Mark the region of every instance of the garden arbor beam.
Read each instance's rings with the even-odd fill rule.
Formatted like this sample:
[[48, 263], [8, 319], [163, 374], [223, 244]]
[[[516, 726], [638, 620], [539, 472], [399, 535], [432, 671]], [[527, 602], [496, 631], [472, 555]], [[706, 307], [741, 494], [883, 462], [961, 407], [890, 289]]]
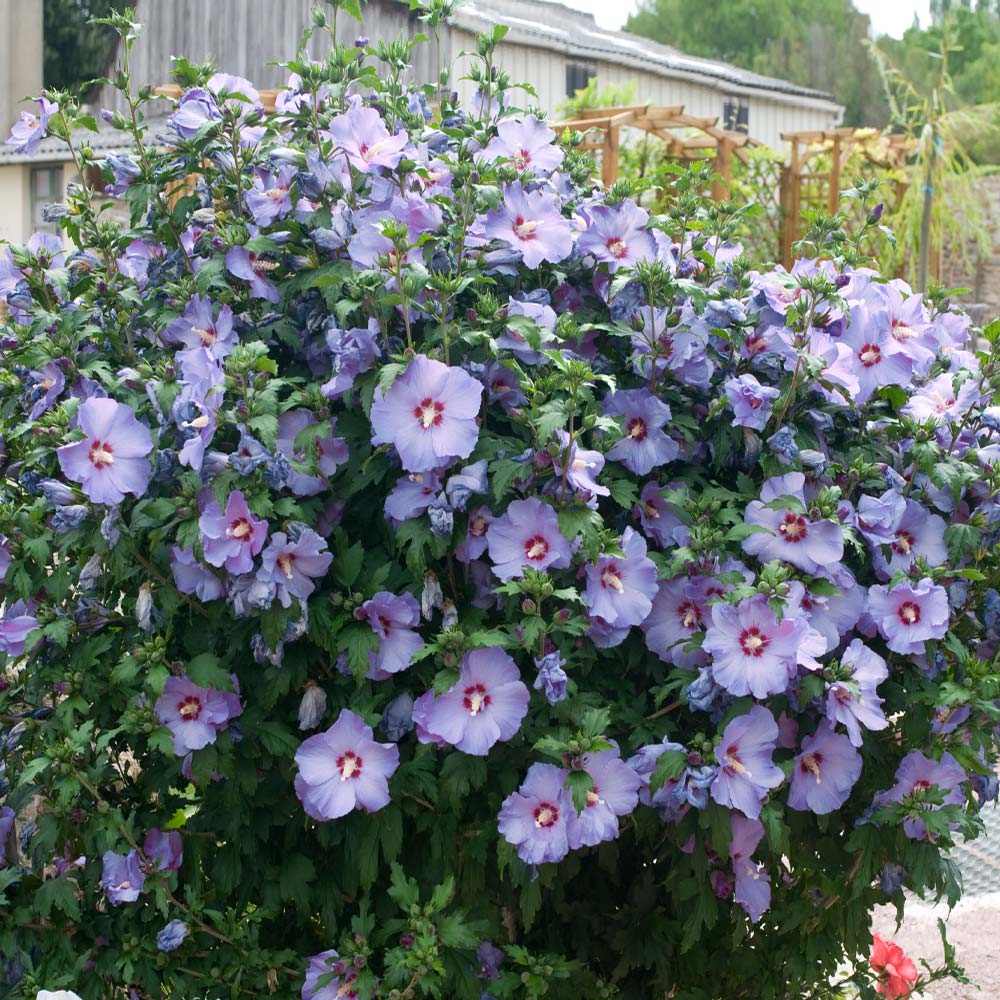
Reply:
[[718, 201], [728, 197], [732, 174], [732, 160], [734, 155], [746, 160], [746, 148], [754, 143], [747, 134], [719, 128], [718, 118], [685, 114], [683, 105], [665, 106], [646, 105], [617, 108], [583, 109], [570, 119], [555, 124], [558, 130], [576, 130], [586, 134], [581, 148], [601, 152], [602, 181], [607, 188], [618, 179], [621, 128], [634, 128], [660, 139], [668, 144], [667, 156], [672, 159], [689, 160], [703, 158], [714, 152], [715, 169], [719, 177], [712, 185], [711, 196]]

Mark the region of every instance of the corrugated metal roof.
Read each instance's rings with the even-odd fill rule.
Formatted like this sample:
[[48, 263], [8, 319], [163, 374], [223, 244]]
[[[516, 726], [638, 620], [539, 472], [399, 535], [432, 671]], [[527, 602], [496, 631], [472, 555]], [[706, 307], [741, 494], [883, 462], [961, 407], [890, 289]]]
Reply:
[[543, 45], [572, 53], [638, 67], [665, 76], [698, 78], [740, 89], [783, 94], [806, 101], [827, 104], [832, 111], [840, 107], [830, 94], [797, 85], [781, 79], [764, 76], [722, 62], [690, 56], [674, 48], [626, 32], [606, 30], [598, 27], [592, 15], [549, 0], [470, 0], [455, 11], [450, 21], [457, 27], [478, 33], [491, 25], [501, 24], [509, 27], [508, 40]]

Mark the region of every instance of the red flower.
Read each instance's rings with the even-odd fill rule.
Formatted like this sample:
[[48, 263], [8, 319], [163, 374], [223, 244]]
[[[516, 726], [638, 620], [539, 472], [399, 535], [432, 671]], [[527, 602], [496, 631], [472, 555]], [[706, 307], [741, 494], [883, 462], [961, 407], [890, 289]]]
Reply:
[[899, 946], [890, 941], [885, 941], [877, 932], [874, 936], [870, 963], [879, 980], [877, 988], [879, 995], [895, 1000], [909, 996], [917, 981], [918, 975], [915, 965]]

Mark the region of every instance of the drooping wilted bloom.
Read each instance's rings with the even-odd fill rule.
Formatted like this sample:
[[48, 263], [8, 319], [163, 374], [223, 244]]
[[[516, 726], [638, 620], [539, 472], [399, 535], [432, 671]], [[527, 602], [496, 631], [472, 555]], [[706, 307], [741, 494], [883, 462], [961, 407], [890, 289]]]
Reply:
[[478, 163], [492, 163], [502, 158], [509, 160], [519, 173], [529, 169], [534, 173], [549, 173], [559, 167], [565, 155], [555, 143], [556, 133], [534, 115], [528, 115], [522, 118], [508, 118], [497, 124], [497, 135], [474, 157]]
[[396, 745], [376, 743], [373, 731], [360, 717], [345, 708], [331, 728], [304, 741], [296, 751], [295, 759], [299, 772], [295, 780], [295, 791], [306, 812], [316, 820], [332, 820], [343, 816], [356, 808], [369, 812], [377, 811], [389, 803], [388, 779], [395, 771], [399, 762], [399, 753]]
[[369, 653], [370, 666], [368, 675], [371, 679], [382, 680], [409, 667], [415, 654], [424, 646], [424, 640], [414, 629], [420, 624], [421, 616], [419, 601], [409, 592], [398, 595], [383, 591], [379, 591], [359, 609], [379, 639], [379, 649]]
[[480, 406], [483, 386], [460, 368], [448, 366], [419, 354], [385, 394], [377, 388], [371, 409], [372, 443], [394, 445], [404, 468], [410, 472], [426, 472], [448, 464], [456, 458], [467, 458], [475, 446], [480, 433], [476, 420]]
[[176, 110], [166, 119], [183, 140], [193, 140], [202, 128], [210, 123], [221, 121], [221, 115], [213, 93], [201, 88], [192, 88], [183, 94]]
[[229, 494], [224, 513], [213, 497], [200, 515], [199, 522], [206, 561], [214, 566], [225, 567], [228, 572], [235, 574], [249, 573], [253, 567], [253, 559], [263, 548], [268, 532], [267, 522], [254, 517], [241, 491], [234, 491]]
[[802, 618], [785, 617], [779, 622], [763, 594], [741, 601], [738, 606], [722, 603], [714, 603], [702, 648], [712, 659], [712, 674], [717, 683], [732, 694], [739, 696], [751, 694], [758, 699], [784, 692], [799, 663], [813, 667], [815, 657], [826, 651], [826, 640]]
[[598, 204], [586, 208], [588, 227], [579, 237], [577, 245], [579, 254], [592, 254], [597, 261], [606, 265], [609, 272], [613, 273], [620, 267], [635, 267], [639, 262], [653, 260], [657, 254], [656, 242], [646, 227], [650, 214], [629, 198], [617, 205]]
[[374, 319], [369, 319], [367, 328], [352, 328], [345, 331], [335, 327], [326, 333], [326, 344], [333, 358], [333, 377], [320, 388], [323, 395], [330, 399], [338, 399], [351, 389], [357, 376], [369, 370], [380, 353], [378, 338], [381, 331], [378, 321]]
[[[838, 564], [843, 556], [843, 532], [839, 522], [825, 519], [809, 520], [804, 513], [806, 507], [803, 493], [805, 478], [800, 471], [769, 479], [762, 486], [760, 500], [753, 501], [746, 507], [745, 522], [766, 530], [750, 534], [743, 542], [744, 550], [764, 562], [774, 559], [782, 560], [808, 573], [817, 574]], [[773, 507], [768, 504], [788, 496], [791, 500], [788, 508]]]
[[887, 586], [878, 585], [870, 588], [868, 611], [891, 651], [904, 654], [922, 653], [928, 640], [943, 638], [947, 630], [950, 618], [947, 592], [943, 587], [933, 584], [930, 578], [924, 578], [915, 584], [906, 580], [890, 590]]
[[569, 817], [568, 840], [571, 849], [586, 846], [595, 846], [600, 843], [616, 839], [619, 833], [619, 817], [627, 815], [634, 811], [638, 803], [638, 792], [642, 781], [634, 769], [621, 759], [620, 751], [616, 748], [588, 754], [584, 768], [593, 781], [593, 788], [588, 791], [586, 804], [580, 814], [573, 809]]
[[521, 680], [519, 670], [511, 657], [498, 647], [473, 649], [463, 656], [458, 682], [424, 709], [421, 726], [430, 734], [471, 755], [485, 756], [496, 742], [510, 740], [518, 731], [528, 708], [531, 693]]
[[570, 545], [559, 531], [558, 520], [554, 509], [536, 498], [531, 498], [511, 502], [504, 515], [489, 525], [486, 536], [489, 555], [494, 564], [494, 573], [503, 581], [523, 576], [526, 567], [541, 571], [551, 568], [567, 568], [570, 564], [571, 554]]
[[327, 547], [326, 541], [310, 528], [301, 528], [293, 539], [283, 532], [275, 533], [261, 555], [261, 566], [258, 572], [258, 578], [275, 583], [276, 596], [283, 607], [289, 607], [293, 596], [304, 602], [314, 592], [316, 585], [314, 581], [324, 576], [329, 568], [333, 558]]
[[408, 140], [405, 130], [394, 135], [390, 134], [377, 110], [362, 106], [360, 96], [354, 95], [346, 112], [331, 119], [328, 129], [337, 150], [343, 153], [353, 168], [366, 174], [380, 167], [392, 169], [398, 165]]
[[682, 745], [670, 741], [667, 736], [659, 743], [642, 746], [626, 763], [636, 773], [640, 781], [638, 792], [639, 802], [658, 809], [662, 818], [667, 821], [676, 821], [683, 813], [682, 805], [672, 794], [679, 779], [669, 779], [653, 793], [650, 783], [660, 757], [665, 752], [687, 753]]
[[85, 435], [83, 439], [60, 447], [57, 452], [62, 472], [71, 480], [79, 483], [87, 497], [95, 503], [117, 505], [130, 493], [138, 497], [145, 493], [151, 474], [151, 465], [147, 457], [154, 446], [149, 430], [139, 422], [131, 408], [108, 398], [91, 397], [83, 402], [77, 413], [78, 425]]
[[160, 723], [171, 731], [174, 739], [174, 751], [180, 757], [191, 751], [200, 749], [215, 742], [218, 732], [225, 730], [232, 719], [243, 714], [238, 694], [199, 687], [185, 676], [171, 676], [166, 681], [162, 694], [155, 704], [154, 710]]
[[846, 735], [837, 733], [829, 725], [821, 725], [815, 734], [803, 739], [801, 752], [795, 758], [790, 778], [788, 807], [798, 810], [808, 810], [818, 815], [826, 814], [840, 808], [848, 798], [861, 773], [862, 758]]
[[527, 865], [561, 861], [569, 851], [568, 830], [569, 818], [574, 812], [572, 800], [564, 785], [566, 771], [551, 764], [535, 763], [530, 768], [520, 788], [505, 799], [498, 817], [498, 828], [501, 835], [516, 848], [518, 855]]
[[[938, 805], [918, 800], [921, 795], [936, 786], [944, 795], [941, 805], [962, 805], [966, 801], [963, 786], [967, 779], [966, 772], [950, 753], [945, 752], [937, 762], [919, 751], [914, 750], [906, 754], [897, 770], [893, 787], [875, 797], [875, 807], [891, 803], [902, 803], [908, 799], [919, 812], [939, 809]], [[908, 837], [915, 840], [928, 840], [928, 831], [922, 818], [910, 815], [903, 820], [903, 830]]]
[[177, 830], [163, 831], [153, 827], [146, 834], [143, 841], [143, 854], [161, 871], [178, 871], [183, 861], [182, 839], [181, 834]]
[[187, 927], [180, 919], [172, 919], [156, 934], [156, 944], [159, 951], [166, 952], [171, 952], [177, 949], [183, 942], [187, 934]]
[[622, 536], [621, 545], [624, 557], [601, 554], [596, 564], [588, 563], [585, 568], [587, 583], [584, 600], [591, 616], [600, 619], [611, 628], [626, 628], [643, 623], [652, 609], [652, 598], [657, 594], [657, 568], [648, 557], [645, 539], [631, 528], [626, 528]]
[[565, 699], [568, 677], [565, 671], [565, 661], [557, 650], [543, 656], [535, 661], [538, 672], [533, 685], [534, 690], [541, 690], [549, 704], [556, 704]]
[[630, 471], [643, 476], [654, 468], [674, 460], [679, 452], [679, 445], [662, 430], [671, 416], [671, 408], [650, 393], [646, 388], [634, 390], [621, 390], [608, 394], [603, 403], [605, 414], [622, 417], [625, 436], [615, 443], [607, 454], [608, 458], [623, 463]]
[[503, 200], [497, 208], [487, 213], [484, 228], [486, 238], [500, 240], [522, 254], [524, 265], [532, 270], [545, 261], [556, 264], [569, 256], [573, 248], [573, 232], [568, 221], [560, 213], [555, 195], [537, 191], [525, 191], [518, 181], [505, 189]]
[[736, 814], [730, 816], [732, 836], [729, 852], [733, 868], [735, 900], [751, 918], [755, 924], [769, 907], [771, 899], [770, 877], [765, 867], [751, 858], [765, 833], [761, 821]]
[[719, 768], [712, 781], [710, 792], [713, 799], [721, 805], [738, 810], [751, 819], [759, 817], [764, 796], [783, 782], [785, 773], [771, 761], [779, 731], [770, 710], [755, 704], [748, 713], [732, 720], [725, 729], [716, 752]]
[[849, 677], [834, 681], [827, 687], [826, 716], [831, 725], [839, 723], [844, 726], [853, 746], [858, 747], [862, 745], [862, 727], [875, 731], [883, 729], [888, 725], [881, 708], [882, 700], [877, 693], [877, 686], [888, 677], [888, 668], [884, 659], [856, 638], [850, 644], [841, 657], [841, 667], [844, 672], [849, 672]]
[[34, 155], [42, 141], [46, 137], [48, 124], [53, 115], [59, 112], [59, 105], [42, 96], [37, 99], [39, 106], [39, 115], [34, 115], [25, 111], [21, 112], [18, 120], [11, 129], [10, 135], [4, 142], [14, 147], [14, 152], [18, 154]]
[[138, 852], [134, 848], [126, 855], [121, 855], [109, 850], [104, 853], [101, 882], [101, 886], [109, 903], [114, 906], [137, 900], [142, 892], [144, 885], [145, 877]]
[[771, 416], [773, 402], [781, 393], [774, 387], [762, 385], [752, 374], [745, 374], [725, 382], [725, 393], [734, 413], [732, 425], [746, 427], [757, 430], [764, 430]]
[[318, 726], [326, 711], [327, 697], [325, 690], [311, 680], [307, 684], [298, 708], [298, 727], [300, 731], [307, 731]]
[[357, 1000], [359, 993], [353, 986], [357, 976], [357, 971], [351, 963], [340, 958], [339, 954], [336, 950], [331, 949], [310, 957], [301, 992], [302, 1000]]

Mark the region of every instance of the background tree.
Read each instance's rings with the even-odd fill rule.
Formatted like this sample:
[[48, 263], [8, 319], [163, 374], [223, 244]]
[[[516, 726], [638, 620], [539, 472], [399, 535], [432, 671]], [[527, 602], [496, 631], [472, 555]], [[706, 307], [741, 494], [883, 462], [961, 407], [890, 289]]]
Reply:
[[129, 0], [44, 0], [44, 81], [46, 87], [60, 89], [71, 88], [103, 74], [114, 45], [114, 33], [104, 25], [93, 25], [88, 22], [93, 18], [100, 18], [125, 9]]

